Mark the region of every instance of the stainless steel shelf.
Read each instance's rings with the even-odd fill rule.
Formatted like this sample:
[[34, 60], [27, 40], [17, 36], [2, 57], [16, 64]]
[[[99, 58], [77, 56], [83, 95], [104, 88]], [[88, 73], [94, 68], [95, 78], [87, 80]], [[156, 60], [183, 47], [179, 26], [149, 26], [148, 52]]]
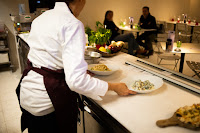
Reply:
[[[168, 72], [171, 70], [165, 69], [166, 70], [159, 68], [157, 68], [157, 66], [152, 64], [151, 63], [149, 67], [148, 64], [145, 66], [144, 64], [145, 64], [148, 62], [143, 62], [145, 63], [143, 64], [139, 64], [142, 62], [138, 63], [140, 62], [133, 62], [135, 63], [129, 62], [125, 62], [125, 64], [127, 64], [137, 68], [145, 71], [149, 73], [159, 77], [165, 80], [182, 87], [188, 90], [190, 90], [196, 93], [200, 94], [200, 88], [198, 88], [190, 85], [193, 84], [195, 84], [197, 86], [199, 85], [199, 81], [197, 80], [198, 81], [189, 78], [191, 84], [188, 84], [184, 82], [180, 81], [182, 80], [177, 80], [177, 78], [183, 78], [184, 76], [184, 79], [188, 79], [188, 77], [182, 74], [176, 74], [176, 72], [173, 72], [169, 73], [170, 76], [168, 76], [165, 74], [161, 72], [158, 72], [158, 70], [165, 72], [165, 71]], [[179, 77], [174, 77], [175, 78], [170, 77], [173, 75], [174, 74], [179, 75]], [[150, 70], [150, 66], [154, 66], [154, 70]]]
[[5, 49], [0, 49], [0, 53], [4, 52], [8, 52], [9, 50], [9, 48], [3, 48]]

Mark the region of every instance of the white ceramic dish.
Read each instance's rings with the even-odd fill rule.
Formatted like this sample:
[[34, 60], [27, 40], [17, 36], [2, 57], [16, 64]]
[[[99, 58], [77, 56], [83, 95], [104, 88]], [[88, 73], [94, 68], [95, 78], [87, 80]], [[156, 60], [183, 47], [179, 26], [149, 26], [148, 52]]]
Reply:
[[[120, 81], [121, 82], [125, 83], [129, 89], [134, 91], [138, 93], [149, 93], [154, 91], [160, 88], [161, 86], [162, 88], [163, 82], [162, 78], [161, 78], [154, 76], [143, 74], [139, 75], [136, 75], [130, 76]], [[147, 80], [149, 80], [153, 85], [154, 83], [155, 88], [151, 90], [137, 90], [132, 88], [132, 86], [134, 82], [135, 81], [137, 80], [141, 80], [143, 82]]]
[[101, 56], [101, 54], [97, 52], [91, 52], [90, 56], [96, 58], [100, 58]]
[[110, 75], [119, 70], [119, 67], [115, 65], [109, 64], [104, 64], [112, 71], [95, 71], [91, 70], [91, 68], [99, 64], [90, 64], [92, 65], [88, 65], [88, 70], [93, 73], [97, 75], [103, 75], [101, 76]]

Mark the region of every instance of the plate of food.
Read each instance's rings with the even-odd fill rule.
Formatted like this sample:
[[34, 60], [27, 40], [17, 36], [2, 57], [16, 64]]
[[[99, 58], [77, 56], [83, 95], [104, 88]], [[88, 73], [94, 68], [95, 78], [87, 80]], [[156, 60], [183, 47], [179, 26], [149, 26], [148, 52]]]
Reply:
[[163, 120], [160, 120], [156, 122], [157, 126], [161, 127], [162, 128], [170, 126], [178, 126], [183, 127], [194, 130], [198, 130], [199, 132], [200, 128], [200, 104], [194, 104], [191, 106], [187, 106], [179, 108], [174, 114], [171, 118]]
[[88, 65], [88, 70], [93, 73], [97, 75], [111, 75], [112, 74], [118, 70], [119, 70], [119, 67], [115, 65], [109, 64], [90, 64], [92, 65]]
[[158, 89], [163, 85], [163, 81], [162, 78], [156, 77], [157, 76], [147, 75], [133, 75], [135, 76], [128, 77], [120, 81], [121, 82], [125, 83], [129, 89], [134, 91], [138, 93], [149, 93], [154, 91]]

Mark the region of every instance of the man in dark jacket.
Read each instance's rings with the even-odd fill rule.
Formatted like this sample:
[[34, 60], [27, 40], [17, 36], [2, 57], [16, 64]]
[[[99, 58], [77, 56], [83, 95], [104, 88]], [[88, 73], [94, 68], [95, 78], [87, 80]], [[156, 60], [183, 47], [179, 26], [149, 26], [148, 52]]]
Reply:
[[[143, 15], [141, 15], [139, 22], [139, 26], [144, 29], [157, 29], [156, 22], [156, 21], [155, 17], [151, 15], [149, 11], [149, 7], [144, 6], [142, 10], [143, 10]], [[140, 45], [145, 47], [145, 49], [149, 50], [149, 51], [148, 55], [152, 55], [153, 54], [153, 50], [152, 43], [154, 40], [156, 36], [156, 31], [148, 31], [150, 32], [146, 32], [137, 37], [137, 41], [139, 44]], [[142, 42], [144, 39], [145, 43]]]

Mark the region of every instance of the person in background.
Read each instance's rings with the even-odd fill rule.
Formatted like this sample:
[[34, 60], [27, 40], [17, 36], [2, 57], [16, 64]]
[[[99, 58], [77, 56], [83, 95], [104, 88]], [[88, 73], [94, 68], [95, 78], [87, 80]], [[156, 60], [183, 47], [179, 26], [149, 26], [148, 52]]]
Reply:
[[47, 11], [38, 17], [32, 22], [30, 34], [27, 40], [30, 50], [28, 56], [28, 66], [24, 71], [21, 79], [16, 91], [22, 112], [21, 121], [21, 125], [22, 133], [27, 127], [29, 133], [77, 133], [77, 121], [78, 109], [77, 100], [80, 100], [78, 93], [97, 100], [101, 100], [108, 90], [115, 91], [118, 95], [123, 96], [134, 94], [136, 94], [136, 92], [129, 90], [125, 83], [109, 83], [99, 79], [92, 77], [87, 73], [88, 65], [84, 59], [85, 46], [86, 40], [85, 36], [84, 25], [77, 18], [82, 10], [87, 0], [57, 0], [54, 9]]
[[[137, 37], [137, 39], [136, 39], [139, 44], [139, 45], [143, 46], [146, 50], [148, 50], [147, 54], [152, 56], [153, 52], [152, 42], [155, 40], [157, 31], [147, 31], [149, 32], [144, 32], [144, 33]], [[144, 6], [142, 10], [143, 12], [143, 13], [140, 18], [139, 22], [139, 26], [144, 29], [157, 29], [156, 21], [155, 17], [151, 15], [149, 11], [149, 7], [145, 6], [145, 8]], [[145, 43], [141, 42], [144, 40], [145, 40]]]
[[118, 34], [119, 29], [115, 24], [113, 21], [113, 11], [109, 10], [105, 13], [105, 17], [104, 24], [106, 27], [106, 28], [111, 30], [112, 31], [112, 35], [110, 39], [110, 41], [114, 40], [115, 41], [119, 41], [128, 42], [128, 54], [134, 55], [138, 54], [142, 54], [146, 53], [146, 49], [145, 51], [144, 48], [140, 47], [138, 43], [137, 43], [133, 34], [134, 33], [129, 33], [120, 35], [119, 32]]

